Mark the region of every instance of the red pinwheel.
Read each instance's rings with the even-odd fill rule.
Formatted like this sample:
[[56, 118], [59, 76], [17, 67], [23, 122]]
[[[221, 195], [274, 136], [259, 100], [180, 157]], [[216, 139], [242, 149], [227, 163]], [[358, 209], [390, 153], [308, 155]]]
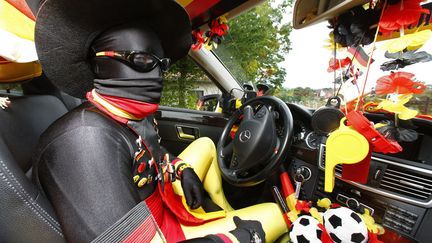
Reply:
[[351, 64], [351, 59], [348, 57], [344, 58], [346, 59], [339, 59], [331, 58], [329, 62], [329, 66], [327, 70], [328, 72], [332, 72], [340, 69], [345, 67], [350, 64]]
[[376, 89], [376, 94], [388, 94], [392, 93], [405, 94], [418, 94], [423, 93], [426, 88], [424, 84], [417, 82], [411, 80], [415, 75], [410, 73], [404, 72], [395, 72], [388, 75], [384, 76], [377, 80]]
[[192, 49], [196, 51], [197, 50], [201, 49], [202, 46], [205, 41], [201, 30], [196, 30], [192, 32], [193, 40], [194, 45], [193, 43], [192, 45]]
[[423, 0], [401, 0], [396, 4], [387, 6], [387, 7], [384, 11], [379, 23], [380, 31], [385, 34], [389, 34], [392, 32], [408, 26], [412, 24], [417, 24], [422, 13], [429, 14], [429, 10], [422, 8], [420, 4]]

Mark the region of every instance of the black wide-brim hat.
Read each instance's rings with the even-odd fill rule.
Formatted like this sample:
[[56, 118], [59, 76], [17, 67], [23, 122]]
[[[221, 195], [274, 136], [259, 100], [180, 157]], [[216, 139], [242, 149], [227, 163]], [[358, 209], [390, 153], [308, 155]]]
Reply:
[[177, 2], [169, 0], [45, 0], [39, 8], [36, 21], [35, 40], [38, 56], [45, 74], [60, 90], [75, 97], [84, 98], [86, 92], [92, 89], [94, 76], [89, 61], [92, 54], [88, 52], [93, 41], [100, 33], [109, 28], [116, 25], [139, 20], [145, 21], [156, 33], [161, 41], [165, 56], [170, 58], [174, 62], [187, 55], [192, 43], [191, 32], [191, 26], [188, 14]]

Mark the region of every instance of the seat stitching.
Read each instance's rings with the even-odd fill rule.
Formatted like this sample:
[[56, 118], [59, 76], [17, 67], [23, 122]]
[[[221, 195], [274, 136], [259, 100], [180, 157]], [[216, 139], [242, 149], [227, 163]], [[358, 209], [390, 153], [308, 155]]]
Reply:
[[[1, 170], [0, 172], [0, 176], [6, 183], [15, 193], [25, 204], [31, 210], [44, 222], [52, 229], [58, 234], [62, 237], [63, 237], [63, 234], [56, 228], [45, 218], [35, 209], [32, 203], [31, 203], [22, 195], [21, 194], [14, 186], [8, 178], [7, 178], [5, 173], [3, 171], [5, 170]], [[3, 162], [4, 161], [0, 161], [0, 163], [4, 169], [5, 166], [7, 168]]]
[[55, 225], [59, 227], [60, 227], [60, 224], [47, 212], [36, 202], [33, 199], [25, 190], [16, 178], [11, 172], [8, 168], [4, 163], [3, 161], [0, 161], [0, 163], [4, 168], [11, 178], [11, 179], [15, 181], [15, 184], [21, 191], [24, 195], [26, 197], [29, 199], [30, 199], [30, 203], [40, 210], [42, 214], [52, 220]]

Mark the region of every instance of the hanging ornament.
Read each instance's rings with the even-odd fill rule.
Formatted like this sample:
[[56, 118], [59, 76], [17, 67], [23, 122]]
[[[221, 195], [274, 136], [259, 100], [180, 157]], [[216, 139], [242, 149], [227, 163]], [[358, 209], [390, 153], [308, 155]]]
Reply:
[[224, 36], [227, 32], [229, 30], [229, 26], [227, 24], [227, 19], [223, 16], [213, 20], [209, 24], [209, 30], [203, 34], [201, 30], [196, 30], [192, 32], [193, 40], [192, 50], [196, 51], [202, 49], [203, 44], [206, 49], [210, 50], [217, 47], [222, 41]]
[[361, 45], [367, 45], [372, 43], [374, 39], [374, 35], [376, 31], [376, 24], [379, 20], [380, 12], [373, 9], [365, 9], [361, 6], [358, 6], [337, 17], [334, 21], [330, 23], [333, 31], [334, 42], [339, 44], [344, 47], [349, 46], [355, 47]]
[[193, 40], [192, 49], [195, 51], [199, 50], [205, 42], [202, 31], [199, 29], [192, 32], [192, 42]]
[[333, 50], [337, 49], [338, 50], [343, 48], [343, 46], [341, 44], [337, 43], [335, 43], [334, 38], [334, 34], [335, 33], [331, 32], [329, 34], [329, 39], [326, 40], [324, 46], [324, 48], [328, 49], [333, 51]]
[[424, 8], [419, 4], [424, 0], [402, 0], [393, 4], [389, 3], [383, 13], [379, 23], [380, 32], [386, 35], [390, 35], [393, 31], [397, 31], [406, 27], [413, 24], [417, 24], [422, 13], [429, 14], [429, 10]]
[[392, 72], [390, 75], [384, 76], [377, 80], [376, 85], [376, 94], [389, 94], [393, 93], [402, 94], [409, 94], [413, 93], [416, 94], [420, 94], [425, 91], [426, 87], [423, 83], [413, 81], [414, 74], [406, 72]]
[[382, 49], [383, 49], [391, 53], [400, 52], [406, 49], [409, 50], [416, 50], [418, 49], [426, 43], [431, 37], [432, 31], [428, 29], [410, 34], [404, 35], [396, 39], [388, 41], [388, 42], [382, 45]]
[[374, 128], [373, 123], [366, 118], [361, 112], [357, 111], [352, 111], [347, 114], [347, 119], [349, 123], [352, 127], [366, 138], [372, 146], [373, 152], [388, 153], [397, 153], [402, 151], [402, 147], [396, 142], [392, 140], [387, 139], [383, 136]]
[[349, 65], [351, 64], [351, 59], [348, 57], [347, 57], [343, 59], [339, 59], [331, 58], [329, 61], [329, 66], [327, 70], [329, 72], [333, 72], [340, 69], [344, 68]]
[[385, 62], [381, 65], [380, 69], [384, 71], [396, 70], [412, 64], [423, 62], [427, 62], [432, 61], [432, 55], [424, 51], [417, 52], [415, 51], [408, 51], [404, 52], [400, 52], [392, 53], [386, 52], [384, 57], [395, 60], [393, 60]]
[[383, 109], [389, 112], [395, 113], [399, 119], [406, 120], [408, 120], [414, 118], [418, 113], [418, 111], [409, 109], [404, 105], [412, 98], [412, 94], [405, 94], [401, 95], [393, 94], [386, 99], [379, 103], [377, 108], [379, 109]]
[[379, 127], [376, 127], [377, 131], [387, 138], [395, 140], [399, 142], [412, 142], [417, 140], [418, 138], [418, 133], [414, 130], [401, 127], [396, 127], [395, 123], [391, 121], [384, 121], [380, 123], [378, 123]]

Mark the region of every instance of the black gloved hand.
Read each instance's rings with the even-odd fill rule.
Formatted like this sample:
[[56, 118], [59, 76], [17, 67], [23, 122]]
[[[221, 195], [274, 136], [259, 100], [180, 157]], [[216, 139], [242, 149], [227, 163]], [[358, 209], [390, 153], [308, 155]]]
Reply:
[[229, 232], [232, 234], [238, 239], [240, 243], [264, 243], [265, 241], [265, 233], [260, 222], [259, 221], [251, 220], [241, 220], [238, 216], [234, 216], [233, 220], [237, 228]]
[[203, 201], [204, 193], [204, 189], [201, 181], [192, 168], [185, 168], [182, 172], [181, 179], [181, 183], [186, 200], [187, 205], [192, 209], [196, 209], [196, 208], [200, 207]]

